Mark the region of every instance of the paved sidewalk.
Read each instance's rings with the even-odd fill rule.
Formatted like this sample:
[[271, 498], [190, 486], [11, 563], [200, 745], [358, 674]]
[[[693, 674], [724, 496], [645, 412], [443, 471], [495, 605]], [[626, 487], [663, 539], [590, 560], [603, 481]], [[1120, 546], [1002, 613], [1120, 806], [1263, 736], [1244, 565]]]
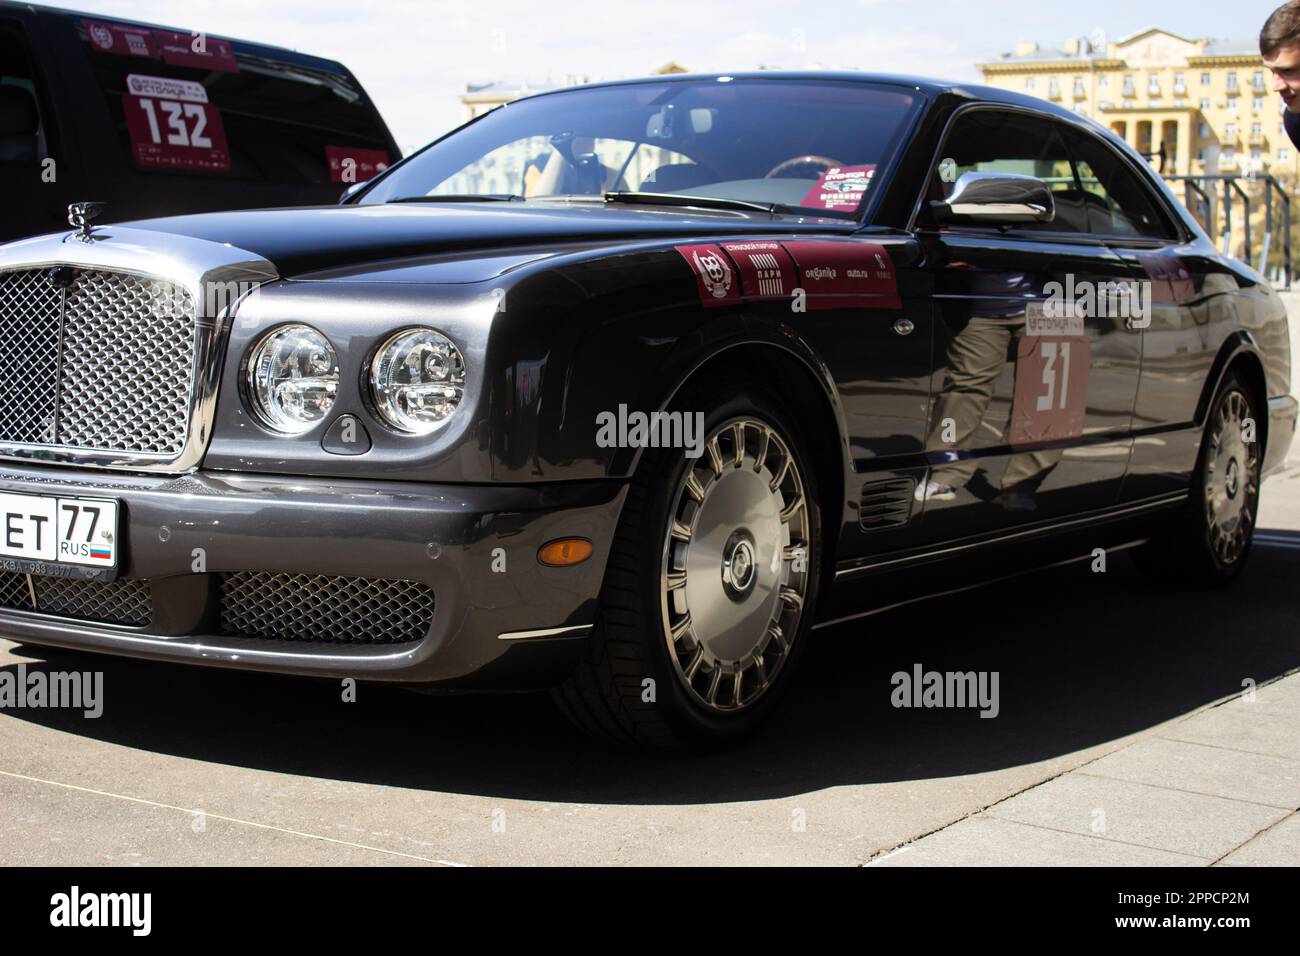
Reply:
[[1094, 866], [1296, 865], [1300, 854], [1300, 674], [1292, 674], [1189, 717], [1169, 723], [1162, 731], [1072, 770], [904, 846], [875, 857], [868, 865], [887, 866], [984, 865], [1009, 866], [1077, 865]]

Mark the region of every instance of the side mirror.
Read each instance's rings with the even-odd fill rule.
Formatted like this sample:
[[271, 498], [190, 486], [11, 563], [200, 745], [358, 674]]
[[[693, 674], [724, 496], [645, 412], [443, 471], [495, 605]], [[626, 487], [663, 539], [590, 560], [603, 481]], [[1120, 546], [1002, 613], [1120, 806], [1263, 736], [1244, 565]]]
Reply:
[[965, 172], [959, 177], [952, 193], [946, 200], [931, 201], [930, 207], [935, 219], [940, 222], [972, 221], [993, 224], [1025, 222], [1052, 222], [1055, 215], [1054, 199], [1048, 186], [1037, 177], [1008, 173]]

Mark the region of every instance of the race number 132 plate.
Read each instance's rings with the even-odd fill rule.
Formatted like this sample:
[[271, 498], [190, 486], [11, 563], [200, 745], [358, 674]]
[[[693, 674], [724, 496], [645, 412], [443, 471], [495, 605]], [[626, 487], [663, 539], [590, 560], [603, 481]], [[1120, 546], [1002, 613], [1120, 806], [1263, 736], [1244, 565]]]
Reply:
[[118, 556], [118, 504], [115, 500], [0, 493], [0, 558], [12, 558], [20, 561], [72, 565], [102, 569], [116, 569]]

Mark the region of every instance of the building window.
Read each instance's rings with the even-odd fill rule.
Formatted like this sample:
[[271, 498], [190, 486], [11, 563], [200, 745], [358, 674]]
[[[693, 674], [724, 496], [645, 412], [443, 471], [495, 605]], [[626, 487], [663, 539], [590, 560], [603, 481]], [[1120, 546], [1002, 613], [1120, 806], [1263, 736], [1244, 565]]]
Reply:
[[1253, 123], [1251, 129], [1251, 133], [1252, 137], [1258, 137], [1262, 136], [1262, 123]]
[[1289, 161], [1289, 148], [1280, 148], [1277, 153], [1278, 161]]
[[1255, 90], [1265, 90], [1264, 79], [1264, 75], [1263, 71], [1254, 71], [1252, 79], [1252, 85]]
[[1257, 160], [1262, 158], [1262, 149], [1259, 147], [1252, 147], [1251, 152], [1251, 158]]
[[1049, 82], [1049, 98], [1055, 99], [1060, 97], [1060, 92], [1059, 79], [1053, 77]]
[[1260, 96], [1254, 96], [1252, 102], [1252, 112], [1257, 113], [1261, 112], [1263, 110], [1264, 102], [1264, 98]]
[[1211, 131], [1208, 123], [1200, 123], [1199, 136], [1202, 138], [1206, 138], [1210, 136]]
[[1235, 137], [1237, 130], [1236, 124], [1231, 122], [1225, 125], [1225, 136], [1229, 138]]
[[1108, 88], [1108, 76], [1104, 74], [1098, 77], [1097, 82], [1099, 88], [1104, 89]]
[[1026, 91], [1032, 92], [1035, 88], [1035, 78], [1030, 77], [1025, 80], [1025, 87]]
[[1201, 99], [1199, 102], [1199, 109], [1203, 112], [1207, 112], [1210, 108], [1210, 99]]
[[1202, 86], [1210, 86], [1212, 81], [1211, 73], [1207, 72], [1202, 72], [1200, 75], [1200, 82]]
[[1227, 75], [1227, 90], [1230, 92], [1235, 92], [1239, 89], [1237, 74], [1235, 71], [1230, 71]]
[[1185, 78], [1183, 73], [1175, 73], [1174, 78], [1174, 91], [1175, 95], [1184, 95], [1186, 92]]
[[1235, 147], [1227, 147], [1222, 150], [1221, 156], [1224, 161], [1231, 163], [1235, 161]]
[[1132, 97], [1134, 94], [1134, 80], [1132, 75], [1125, 75], [1123, 79], [1123, 97]]
[[1157, 96], [1161, 95], [1160, 83], [1158, 75], [1150, 75], [1148, 81], [1148, 93], [1152, 96]]
[[1073, 82], [1073, 96], [1076, 98], [1084, 98], [1086, 95], [1084, 82], [1082, 78], [1076, 77]]

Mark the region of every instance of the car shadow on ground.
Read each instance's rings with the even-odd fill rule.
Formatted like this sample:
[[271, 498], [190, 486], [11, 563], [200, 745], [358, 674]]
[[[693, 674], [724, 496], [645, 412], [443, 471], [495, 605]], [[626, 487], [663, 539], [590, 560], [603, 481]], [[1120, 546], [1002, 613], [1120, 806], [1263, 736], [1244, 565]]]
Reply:
[[[428, 697], [385, 686], [361, 685], [356, 703], [343, 703], [338, 683], [131, 661], [23, 645], [15, 652], [29, 667], [104, 671], [105, 712], [98, 720], [64, 710], [8, 710], [5, 716], [132, 748], [234, 766], [387, 786], [543, 801], [620, 804], [692, 804], [778, 798], [834, 786], [941, 778], [998, 770], [1054, 758], [1138, 732], [1300, 666], [1300, 634], [1295, 625], [1296, 581], [1300, 579], [1300, 533], [1272, 531], [1257, 547], [1246, 572], [1230, 588], [1209, 592], [1155, 591], [1117, 554], [1103, 575], [1083, 563], [1048, 570], [817, 631], [791, 697], [758, 738], [734, 750], [706, 756], [652, 755], [612, 750], [571, 730], [544, 696]], [[896, 709], [891, 704], [891, 675], [918, 665], [929, 671], [998, 671], [1000, 713], [983, 720], [976, 710]]]

